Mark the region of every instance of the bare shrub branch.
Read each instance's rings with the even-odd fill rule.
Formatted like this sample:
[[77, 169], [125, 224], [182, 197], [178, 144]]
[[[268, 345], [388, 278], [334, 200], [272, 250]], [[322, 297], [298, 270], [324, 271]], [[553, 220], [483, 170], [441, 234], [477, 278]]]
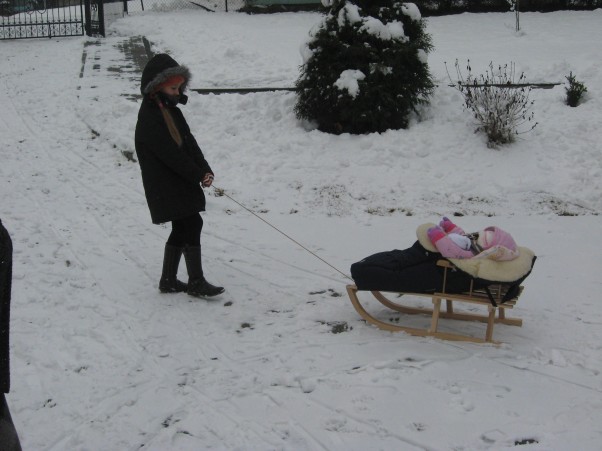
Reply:
[[457, 80], [453, 80], [448, 71], [448, 76], [456, 89], [464, 96], [464, 107], [471, 111], [478, 125], [477, 131], [484, 131], [488, 138], [488, 146], [495, 148], [499, 145], [514, 142], [517, 135], [533, 130], [537, 124], [533, 119], [535, 114], [530, 110], [534, 103], [529, 97], [532, 87], [527, 84], [525, 74], [521, 73], [517, 80], [514, 63], [499, 65], [496, 69], [491, 61], [485, 73], [477, 76], [473, 75], [469, 59], [466, 66], [467, 74], [465, 78], [457, 59], [455, 65]]

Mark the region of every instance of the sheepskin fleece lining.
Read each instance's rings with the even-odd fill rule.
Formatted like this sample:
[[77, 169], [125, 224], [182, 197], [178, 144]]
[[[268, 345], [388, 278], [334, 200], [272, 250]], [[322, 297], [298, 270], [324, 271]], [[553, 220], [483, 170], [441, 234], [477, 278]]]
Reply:
[[[476, 278], [498, 282], [513, 282], [518, 280], [530, 272], [535, 255], [533, 251], [525, 247], [518, 246], [519, 253], [519, 257], [510, 261], [496, 261], [488, 259], [460, 259], [446, 258], [453, 264], [462, 271]], [[437, 225], [429, 222], [418, 227], [416, 232], [419, 243], [426, 249], [437, 254], [439, 252], [431, 242], [427, 234], [428, 229]]]

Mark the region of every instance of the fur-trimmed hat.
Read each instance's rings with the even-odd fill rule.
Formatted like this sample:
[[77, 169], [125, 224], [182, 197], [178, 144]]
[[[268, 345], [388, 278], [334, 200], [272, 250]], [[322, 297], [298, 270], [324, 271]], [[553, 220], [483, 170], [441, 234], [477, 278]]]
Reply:
[[141, 81], [141, 94], [146, 95], [152, 94], [160, 89], [161, 85], [174, 76], [180, 76], [184, 78], [184, 82], [180, 88], [181, 94], [185, 91], [191, 76], [189, 70], [186, 66], [180, 65], [172, 58], [166, 54], [157, 54], [148, 62], [143, 71]]

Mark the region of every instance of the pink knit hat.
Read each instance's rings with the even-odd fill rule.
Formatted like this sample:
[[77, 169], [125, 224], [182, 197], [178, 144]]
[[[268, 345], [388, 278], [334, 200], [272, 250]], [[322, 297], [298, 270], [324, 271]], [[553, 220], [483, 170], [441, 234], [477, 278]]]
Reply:
[[477, 243], [485, 250], [489, 249], [495, 246], [501, 246], [506, 248], [513, 252], [517, 250], [517, 246], [514, 240], [510, 234], [495, 226], [490, 226], [479, 232], [479, 236]]

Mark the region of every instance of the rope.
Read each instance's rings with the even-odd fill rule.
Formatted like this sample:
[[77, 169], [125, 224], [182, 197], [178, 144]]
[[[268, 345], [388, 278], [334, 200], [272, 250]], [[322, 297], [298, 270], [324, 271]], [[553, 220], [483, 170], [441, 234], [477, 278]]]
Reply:
[[258, 215], [253, 211], [245, 206], [229, 195], [223, 189], [213, 186], [217, 194], [225, 196], [234, 202], [242, 208], [268, 225], [294, 243], [330, 267], [336, 271], [344, 277], [348, 279], [353, 280], [351, 277], [344, 273], [334, 266], [325, 260], [279, 229], [263, 218]]

